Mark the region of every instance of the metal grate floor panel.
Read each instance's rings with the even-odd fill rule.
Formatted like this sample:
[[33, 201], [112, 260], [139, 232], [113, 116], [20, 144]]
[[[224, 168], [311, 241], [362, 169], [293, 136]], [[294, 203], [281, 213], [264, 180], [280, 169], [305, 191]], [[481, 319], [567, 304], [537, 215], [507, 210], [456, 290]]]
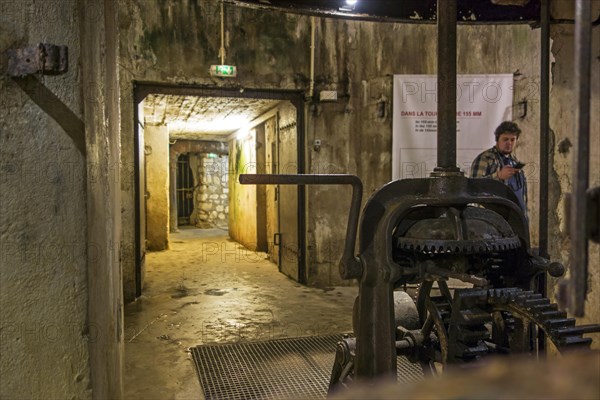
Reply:
[[[204, 395], [207, 400], [220, 399], [325, 399], [335, 355], [336, 344], [343, 336], [339, 334], [335, 335], [289, 338], [260, 342], [247, 342], [241, 343], [200, 345], [192, 348], [192, 353], [198, 375]], [[423, 379], [422, 367], [411, 363], [404, 357], [398, 357], [399, 382], [407, 383]]]

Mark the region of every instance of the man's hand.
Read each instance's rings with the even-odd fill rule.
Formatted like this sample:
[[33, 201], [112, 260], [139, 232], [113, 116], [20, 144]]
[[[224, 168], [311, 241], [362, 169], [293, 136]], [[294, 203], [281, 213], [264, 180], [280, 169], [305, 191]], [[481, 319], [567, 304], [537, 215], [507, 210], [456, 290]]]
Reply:
[[504, 166], [496, 172], [499, 179], [503, 180], [507, 180], [509, 179], [520, 171], [520, 169], [515, 168], [508, 166]]

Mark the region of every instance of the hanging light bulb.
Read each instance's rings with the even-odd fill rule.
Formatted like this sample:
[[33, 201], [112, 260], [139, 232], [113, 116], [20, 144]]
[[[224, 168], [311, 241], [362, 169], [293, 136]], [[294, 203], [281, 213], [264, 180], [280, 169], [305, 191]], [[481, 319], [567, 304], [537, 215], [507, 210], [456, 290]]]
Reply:
[[346, 0], [345, 3], [345, 5], [341, 7], [339, 7], [339, 11], [349, 12], [354, 11], [355, 6], [357, 2], [357, 0]]

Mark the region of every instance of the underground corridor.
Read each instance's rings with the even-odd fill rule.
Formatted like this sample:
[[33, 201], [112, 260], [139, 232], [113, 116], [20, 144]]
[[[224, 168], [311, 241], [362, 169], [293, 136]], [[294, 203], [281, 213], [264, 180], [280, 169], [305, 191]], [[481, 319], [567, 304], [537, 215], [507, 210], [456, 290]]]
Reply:
[[343, 333], [351, 331], [351, 308], [357, 291], [354, 287], [305, 286], [299, 283], [297, 225], [297, 188], [266, 185], [241, 186], [237, 180], [239, 173], [295, 173], [297, 146], [297, 112], [290, 101], [255, 98], [241, 98], [150, 93], [138, 105], [137, 151], [139, 196], [139, 264], [136, 270], [136, 282], [140, 289], [136, 300], [125, 305], [125, 369], [124, 384], [126, 398], [201, 398], [203, 394], [195, 372], [191, 348], [208, 343], [236, 343]]
[[278, 185], [241, 185], [237, 178], [240, 174], [265, 173], [301, 173], [304, 167], [300, 149], [303, 142], [304, 111], [300, 106], [301, 92], [267, 91], [209, 90], [197, 87], [140, 84], [135, 87], [134, 138], [132, 153], [125, 156], [134, 165], [135, 219], [132, 223], [134, 240], [135, 265], [125, 267], [123, 281], [125, 302], [131, 302], [144, 293], [146, 252], [163, 251], [170, 248], [171, 235], [183, 227], [223, 230], [235, 241], [250, 250], [264, 252], [282, 273], [301, 283], [306, 283], [305, 259], [302, 250], [305, 241], [304, 200], [304, 188]]

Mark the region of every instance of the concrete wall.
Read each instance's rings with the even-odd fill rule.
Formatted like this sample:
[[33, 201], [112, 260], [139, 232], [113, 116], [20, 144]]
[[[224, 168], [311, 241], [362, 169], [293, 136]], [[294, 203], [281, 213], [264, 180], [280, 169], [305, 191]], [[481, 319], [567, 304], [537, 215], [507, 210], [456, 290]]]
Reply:
[[167, 125], [150, 125], [146, 124], [144, 128], [146, 173], [146, 246], [148, 250], [158, 251], [168, 249], [169, 213], [169, 139]]
[[[87, 328], [88, 285], [87, 278], [86, 167], [83, 119], [82, 79], [76, 66], [81, 59], [80, 50], [82, 40], [79, 34], [81, 15], [76, 8], [71, 7], [72, 19], [63, 22], [65, 9], [50, 1], [45, 8], [33, 1], [3, 2], [0, 20], [0, 50], [2, 57], [0, 76], [0, 152], [1, 156], [0, 199], [1, 260], [0, 265], [0, 310], [1, 314], [0, 343], [0, 397], [7, 398], [62, 398], [66, 397], [90, 398], [90, 373]], [[6, 76], [5, 49], [34, 46], [41, 41], [68, 46], [70, 59], [69, 71], [64, 75], [16, 81]], [[69, 120], [55, 121], [49, 114], [49, 107], [63, 107], [70, 111]], [[75, 123], [77, 144], [61, 127], [61, 123]], [[27, 85], [31, 97], [19, 86]]]
[[241, 185], [236, 177], [240, 174], [249, 173], [256, 173], [256, 145], [255, 130], [251, 129], [245, 138], [236, 138], [229, 142], [229, 170], [233, 176], [229, 180], [229, 233], [232, 239], [236, 240], [250, 250], [255, 250], [257, 241], [257, 208], [256, 204], [257, 194], [257, 186], [253, 185]]
[[[549, 222], [549, 244], [551, 257], [569, 266], [570, 240], [566, 233], [567, 219], [564, 211], [565, 194], [571, 192], [573, 179], [574, 145], [576, 141], [576, 115], [574, 111], [575, 97], [574, 26], [570, 24], [552, 26], [551, 35], [553, 40], [551, 49], [554, 59], [552, 70], [552, 85], [550, 109], [550, 126], [552, 130], [552, 149], [551, 156], [552, 164], [549, 200], [550, 217]], [[600, 38], [600, 26], [596, 26], [592, 32], [591, 72], [591, 116], [590, 121], [591, 131], [590, 154], [590, 187], [600, 186], [600, 112]], [[600, 322], [600, 245], [590, 243], [588, 268], [589, 272], [588, 285], [588, 300], [585, 307], [585, 316], [580, 322], [584, 324]], [[574, 19], [573, 2], [554, 2], [552, 14], [559, 18]], [[596, 19], [600, 14], [600, 1], [594, 1], [591, 15]], [[554, 296], [556, 279], [549, 279], [549, 294]], [[600, 348], [598, 334], [594, 334], [594, 348]], [[600, 220], [594, 222], [600, 225]]]
[[[0, 266], [0, 398], [119, 398], [121, 394], [122, 319], [121, 285], [118, 265], [120, 234], [119, 175], [118, 91], [116, 61], [116, 16], [113, 2], [87, 2], [27, 1], [1, 1], [0, 21], [0, 210], [1, 261]], [[69, 46], [69, 71], [59, 76], [37, 76], [16, 80], [6, 77], [6, 49], [33, 46], [41, 42]], [[107, 45], [102, 52], [98, 43]]]
[[[88, 177], [87, 191], [88, 259], [88, 285], [89, 291], [88, 320], [91, 328], [97, 329], [98, 335], [89, 345], [93, 397], [100, 399], [109, 398], [114, 399], [121, 398], [123, 390], [122, 381], [124, 348], [123, 327], [123, 294], [121, 261], [121, 199], [120, 192], [121, 178], [119, 161], [121, 153], [119, 101], [120, 97], [117, 62], [117, 6], [115, 0], [105, 0], [100, 3], [93, 0], [86, 0], [80, 3], [83, 9], [82, 48], [82, 66]], [[41, 397], [49, 398], [44, 392]], [[94, 170], [98, 175], [91, 174]], [[105, 47], [99, 46], [102, 42]]]
[[[307, 151], [310, 170], [325, 173], [355, 173], [363, 180], [365, 199], [379, 187], [391, 179], [392, 109], [392, 74], [436, 74], [436, 25], [358, 23], [324, 19], [319, 21], [317, 29], [317, 89], [336, 89], [341, 100], [335, 103], [317, 103], [311, 107], [308, 122]], [[539, 31], [524, 25], [486, 26], [458, 26], [458, 38], [457, 73], [464, 74], [519, 73], [515, 81], [515, 98], [529, 100], [529, 113], [525, 119], [517, 121], [525, 132], [517, 154], [527, 162], [537, 163], [539, 136], [539, 110], [538, 93], [531, 90], [539, 80]], [[350, 203], [350, 190], [324, 187], [309, 187], [309, 207], [316, 211], [309, 219], [308, 235], [309, 245], [318, 250], [310, 267], [323, 280], [337, 283], [336, 261], [341, 253], [347, 216], [346, 211]], [[530, 181], [530, 198], [536, 198], [538, 175], [534, 173], [528, 177]], [[316, 139], [322, 140], [319, 151], [312, 149], [310, 145]], [[377, 112], [381, 102], [385, 111], [383, 117]], [[533, 243], [538, 233], [533, 228]]]

